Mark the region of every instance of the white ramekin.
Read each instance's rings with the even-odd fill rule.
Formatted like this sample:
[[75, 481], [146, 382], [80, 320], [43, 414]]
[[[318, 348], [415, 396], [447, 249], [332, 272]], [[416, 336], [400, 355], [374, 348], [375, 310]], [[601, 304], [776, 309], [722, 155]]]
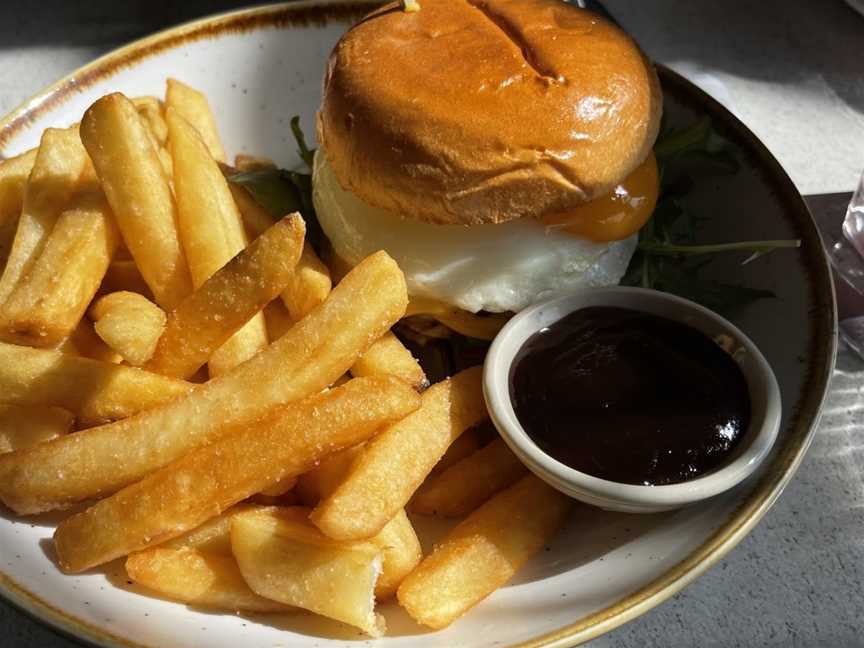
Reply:
[[[716, 495], [733, 487], [752, 474], [768, 453], [777, 436], [781, 417], [781, 399], [776, 379], [770, 366], [751, 340], [732, 324], [717, 314], [691, 301], [662, 292], [640, 288], [612, 287], [586, 290], [529, 307], [512, 318], [496, 337], [489, 350], [484, 367], [483, 385], [485, 398], [492, 421], [507, 444], [529, 469], [555, 488], [581, 501], [609, 510], [629, 512], [655, 512], [677, 508]], [[749, 427], [733, 452], [724, 464], [710, 472], [686, 482], [659, 486], [634, 485], [604, 480], [576, 470], [558, 461], [540, 449], [531, 439], [518, 421], [510, 397], [510, 370], [515, 355], [531, 335], [576, 310], [592, 306], [610, 306], [628, 308], [674, 320], [688, 325], [711, 337], [726, 336], [731, 339], [733, 354], [747, 381], [751, 403], [751, 419]]]

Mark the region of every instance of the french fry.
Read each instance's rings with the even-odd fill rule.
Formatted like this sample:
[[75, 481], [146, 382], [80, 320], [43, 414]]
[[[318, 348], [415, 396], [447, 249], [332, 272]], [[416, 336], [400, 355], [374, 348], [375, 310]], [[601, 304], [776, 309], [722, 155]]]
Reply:
[[429, 385], [423, 370], [411, 353], [392, 332], [389, 332], [373, 344], [371, 348], [351, 367], [351, 374], [356, 377], [372, 375], [391, 374], [403, 379], [417, 389], [422, 389]]
[[38, 149], [32, 149], [17, 156], [0, 161], [0, 226], [12, 219], [17, 219], [22, 209], [24, 192], [26, 183], [34, 164]]
[[66, 129], [46, 129], [43, 133], [28, 181], [25, 185], [22, 206], [14, 241], [0, 281], [0, 305], [6, 301], [21, 279], [29, 270], [41, 252], [50, 233], [76, 187], [84, 168], [87, 155], [79, 139], [77, 126]]
[[133, 292], [115, 292], [104, 296], [95, 301], [89, 311], [95, 331], [108, 346], [119, 353], [132, 366], [142, 366], [152, 357], [159, 339], [165, 329], [166, 315], [159, 307], [141, 295]]
[[239, 212], [229, 190], [227, 182], [194, 127], [169, 106], [166, 112], [170, 146], [175, 169], [175, 188], [178, 210], [178, 226], [192, 276], [193, 286], [197, 288], [245, 246], [246, 240]]
[[375, 535], [402, 509], [453, 441], [463, 432], [487, 416], [481, 385], [481, 367], [473, 367], [432, 386], [422, 394], [422, 406], [418, 411], [388, 428], [365, 446], [362, 453], [352, 464], [347, 476], [332, 494], [319, 503], [311, 515], [312, 521], [328, 536], [341, 540], [365, 539]]
[[[235, 183], [229, 182], [229, 187], [241, 216], [248, 240], [253, 240], [271, 226], [274, 221], [273, 217], [251, 196], [245, 187]], [[230, 174], [226, 167], [222, 166], [223, 175]]]
[[419, 406], [417, 395], [403, 381], [390, 377], [360, 379], [277, 410], [262, 420], [234, 428], [209, 445], [197, 448], [172, 463], [62, 522], [53, 536], [60, 566], [67, 572], [80, 571], [177, 536], [199, 525], [240, 501], [286, 478], [306, 471], [325, 455], [366, 440], [383, 425], [403, 417]]
[[285, 494], [293, 489], [297, 482], [297, 476], [292, 476], [282, 480], [281, 480], [270, 486], [262, 490], [260, 494], [269, 497], [277, 498]]
[[253, 510], [260, 507], [242, 503], [231, 507], [218, 516], [210, 519], [201, 525], [184, 534], [169, 540], [158, 546], [173, 549], [190, 548], [227, 555], [231, 555], [230, 532], [231, 520], [233, 516], [244, 511]]
[[253, 508], [242, 504], [233, 507], [186, 534], [173, 539], [161, 545], [131, 554], [126, 560], [126, 570], [130, 579], [164, 596], [189, 604], [231, 611], [264, 612], [285, 612], [293, 609], [259, 596], [250, 589], [243, 578], [231, 551], [230, 536], [230, 522], [234, 515]]
[[[382, 549], [382, 572], [375, 589], [376, 598], [383, 600], [392, 596], [401, 582], [419, 562], [423, 555], [418, 538], [404, 510], [400, 510], [379, 532], [368, 540]], [[327, 457], [314, 469], [300, 476], [295, 490], [301, 502], [308, 506], [313, 506], [334, 491], [343, 480], [353, 462], [362, 452], [362, 445], [357, 445]]]
[[166, 147], [167, 137], [167, 125], [163, 116], [163, 106], [161, 101], [154, 97], [137, 97], [131, 99], [150, 137], [151, 143], [156, 152], [164, 172], [169, 181], [173, 178], [173, 161]]
[[481, 445], [478, 439], [478, 436], [473, 429], [468, 429], [452, 443], [430, 473], [427, 482], [435, 476], [480, 449]]
[[212, 157], [218, 161], [225, 161], [225, 153], [220, 140], [214, 115], [204, 94], [175, 79], [169, 78], [167, 84], [165, 104], [167, 109], [171, 108], [177, 112], [194, 127], [206, 145]]
[[374, 587], [381, 570], [380, 549], [370, 542], [338, 542], [324, 536], [306, 518], [307, 510], [302, 508], [274, 508], [251, 511], [234, 516], [231, 525], [231, 543], [242, 575], [253, 591], [268, 598], [311, 611], [356, 627], [373, 636], [381, 636], [385, 629], [384, 619], [375, 613]]
[[79, 323], [100, 285], [119, 239], [110, 209], [99, 188], [78, 195], [70, 208], [62, 213], [45, 242], [41, 253], [24, 276], [19, 281], [0, 311], [3, 338], [9, 341], [41, 347], [55, 346], [71, 334]]
[[[369, 256], [350, 273], [317, 310], [296, 324], [285, 336], [233, 371], [194, 388], [188, 396], [150, 409], [126, 420], [80, 432], [16, 454], [13, 460], [0, 459], [0, 499], [21, 515], [66, 507], [77, 501], [114, 491], [181, 457], [195, 447], [211, 442], [231, 427], [259, 420], [278, 406], [320, 392], [340, 377], [371, 344], [401, 318], [408, 300], [404, 277], [396, 264], [384, 251]], [[59, 391], [80, 393], [82, 382], [59, 377], [48, 365], [49, 380], [25, 382], [12, 371], [12, 385], [26, 396], [34, 393], [27, 387], [34, 382], [41, 391], [37, 402], [66, 406], [55, 397]], [[0, 394], [10, 364], [2, 356], [11, 345], [1, 345], [0, 350]], [[151, 376], [137, 369], [107, 365], [113, 370], [123, 369], [132, 375]], [[68, 363], [86, 361], [53, 352]], [[30, 352], [48, 354], [52, 352], [23, 349]], [[93, 390], [83, 385], [84, 395]]]
[[130, 555], [125, 562], [126, 572], [131, 580], [168, 598], [188, 604], [233, 612], [243, 611], [268, 613], [279, 612], [291, 612], [292, 608], [258, 595], [250, 589], [243, 577], [235, 559], [231, 554], [224, 554], [190, 548], [171, 549], [162, 547], [154, 547]]
[[[367, 540], [378, 546], [382, 552], [382, 571], [375, 588], [375, 595], [378, 600], [383, 600], [392, 596], [401, 582], [416, 566], [422, 558], [422, 552], [419, 540], [404, 510], [399, 510], [397, 514], [385, 525], [379, 533]], [[333, 492], [344, 479], [354, 460], [362, 454], [363, 445], [357, 445], [328, 456], [315, 468], [299, 477], [296, 489], [301, 501], [308, 506], [313, 506]]]
[[293, 326], [294, 322], [284, 305], [280, 300], [274, 300], [266, 306], [263, 312], [267, 329], [268, 339], [272, 342], [280, 338]]
[[[282, 294], [282, 300], [295, 321], [300, 319], [326, 298], [332, 288], [332, 283], [328, 268], [318, 257], [309, 245], [304, 245], [303, 253], [295, 271], [296, 277]], [[256, 202], [243, 186], [229, 182], [229, 187], [239, 210], [248, 239], [253, 240], [267, 229], [273, 221], [272, 217], [260, 204]], [[226, 170], [223, 165], [223, 175]]]
[[158, 144], [151, 131], [147, 128], [147, 133], [154, 150], [170, 187], [173, 189], [173, 183], [174, 167], [170, 152], [166, 147]]
[[170, 186], [150, 137], [133, 104], [122, 94], [114, 93], [97, 100], [86, 112], [81, 124], [81, 140], [89, 153], [124, 240], [157, 303], [164, 309], [171, 309], [192, 291], [192, 286], [186, 259], [178, 236], [176, 208]]
[[383, 528], [379, 533], [372, 537], [369, 541], [379, 547], [382, 552], [382, 571], [375, 588], [375, 597], [380, 601], [392, 597], [401, 583], [416, 567], [423, 557], [420, 543], [412, 524], [404, 510], [400, 510]]
[[296, 488], [301, 501], [308, 506], [315, 506], [320, 501], [331, 494], [345, 478], [352, 464], [362, 451], [362, 445], [358, 445], [333, 454], [324, 459], [313, 469], [299, 477]]
[[155, 97], [151, 96], [134, 97], [131, 100], [137, 111], [152, 135], [155, 142], [160, 146], [164, 146], [168, 138], [168, 128], [163, 116], [164, 108], [162, 101]]
[[[178, 210], [178, 225], [182, 243], [185, 250], [194, 288], [198, 288], [244, 248], [247, 242], [240, 215], [224, 177], [196, 130], [170, 106], [166, 111], [171, 153], [174, 167], [174, 184]], [[220, 374], [245, 361], [267, 345], [266, 326], [262, 315], [258, 312], [219, 348], [214, 351], [209, 361], [210, 377]]]
[[169, 184], [173, 189], [173, 162], [169, 150], [164, 147], [158, 147], [156, 151], [160, 164], [162, 167], [163, 171], [168, 179]]
[[141, 295], [152, 301], [152, 293], [140, 273], [134, 261], [130, 260], [121, 260], [117, 258], [119, 254], [115, 253], [115, 257], [109, 265], [99, 290], [98, 294], [106, 294], [123, 291], [133, 292]]
[[99, 362], [116, 364], [122, 362], [123, 358], [111, 348], [107, 346], [95, 332], [91, 321], [83, 317], [79, 324], [69, 337], [56, 348], [63, 353], [99, 361]]
[[465, 515], [474, 510], [496, 493], [510, 485], [523, 476], [526, 470], [524, 466], [510, 450], [503, 440], [499, 438], [424, 483], [416, 493], [409, 508], [414, 513], [447, 517], [455, 517]]
[[[84, 161], [84, 165], [80, 176], [78, 182], [72, 194], [74, 198], [77, 194], [97, 192], [104, 197], [104, 193], [99, 184], [99, 179], [94, 166], [88, 155]], [[117, 247], [124, 247], [122, 244]]]
[[168, 314], [165, 330], [147, 367], [154, 372], [177, 377], [188, 377], [209, 359], [213, 353], [257, 314], [284, 288], [299, 257], [305, 231], [305, 226], [301, 217], [296, 215], [278, 222], [214, 274], [198, 289]]
[[23, 449], [47, 441], [69, 432], [72, 428], [74, 421], [74, 415], [70, 412], [61, 408], [53, 407], [0, 404], [0, 454]]
[[[382, 571], [375, 588], [375, 595], [378, 600], [384, 600], [392, 596], [401, 582], [423, 558], [419, 540], [403, 508], [374, 536], [369, 541], [377, 545], [382, 551]], [[298, 478], [297, 492], [303, 502], [312, 507], [333, 492], [344, 479], [355, 459], [362, 454], [363, 446], [358, 445], [326, 457], [316, 468]], [[409, 363], [395, 350], [396, 362], [388, 360], [388, 351], [374, 351], [385, 340], [385, 350], [394, 342], [405, 352], [412, 363], [416, 365], [416, 361], [389, 331], [374, 344], [352, 367], [352, 373], [358, 376], [357, 368], [369, 375], [397, 375], [416, 388], [419, 382], [425, 382], [425, 375], [417, 364], [417, 371], [402, 371], [401, 377], [393, 368], [400, 365], [405, 368]], [[423, 381], [417, 380], [418, 371]]]
[[239, 172], [244, 172], [277, 168], [272, 159], [266, 157], [243, 154], [236, 154], [234, 165]]
[[[302, 254], [295, 269], [293, 278], [280, 296], [294, 321], [300, 320], [326, 299], [332, 288], [332, 283], [329, 270], [309, 245], [305, 243]], [[253, 240], [262, 234], [274, 220], [269, 213], [252, 198], [244, 187], [232, 183], [228, 183], [236, 204], [239, 210], [248, 239]]]
[[299, 321], [326, 299], [332, 288], [332, 284], [329, 271], [307, 242], [303, 248], [302, 254], [289, 283], [281, 294], [282, 300], [294, 320]]
[[56, 350], [45, 350], [0, 343], [0, 394], [4, 403], [39, 406], [58, 406], [73, 412], [80, 422], [93, 424], [123, 418], [169, 401], [191, 390], [191, 384], [129, 367], [68, 355]]
[[[378, 600], [384, 600], [392, 596], [402, 581], [416, 566], [423, 556], [419, 541], [406, 513], [402, 508], [370, 541], [382, 549], [382, 571], [375, 588], [375, 595]], [[344, 479], [354, 461], [363, 453], [363, 447], [358, 445], [325, 458], [315, 469], [301, 476], [298, 482], [299, 495], [311, 505], [330, 495]], [[385, 342], [385, 346], [394, 342], [406, 353], [411, 361], [417, 363], [391, 332], [389, 332], [371, 347], [352, 368], [352, 374], [360, 366], [360, 371], [366, 371], [368, 375], [399, 375], [393, 369], [394, 365], [406, 366], [396, 348], [396, 363], [387, 358], [388, 352], [373, 351], [383, 342], [392, 336], [392, 342]], [[402, 372], [407, 375], [412, 386], [417, 387], [417, 373], [412, 371]], [[424, 383], [425, 375], [417, 364], [417, 369]]]
[[398, 601], [415, 621], [435, 629], [445, 627], [504, 584], [540, 549], [563, 524], [571, 505], [570, 499], [530, 474], [494, 497], [454, 528], [400, 585], [397, 594]]

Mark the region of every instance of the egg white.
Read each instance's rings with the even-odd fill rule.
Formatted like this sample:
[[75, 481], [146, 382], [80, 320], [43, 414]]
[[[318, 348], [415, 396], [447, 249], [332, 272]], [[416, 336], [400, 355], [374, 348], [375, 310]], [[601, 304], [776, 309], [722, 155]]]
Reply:
[[313, 181], [313, 199], [319, 222], [337, 254], [349, 264], [355, 265], [370, 254], [383, 249], [394, 258], [404, 273], [410, 295], [436, 299], [473, 313], [483, 310], [490, 312], [518, 311], [538, 301], [582, 288], [617, 284], [623, 276], [636, 247], [637, 236], [610, 243], [597, 243], [565, 233], [549, 230], [536, 220], [524, 219], [493, 225], [434, 225], [405, 218], [369, 205], [341, 187], [320, 149], [315, 158]]

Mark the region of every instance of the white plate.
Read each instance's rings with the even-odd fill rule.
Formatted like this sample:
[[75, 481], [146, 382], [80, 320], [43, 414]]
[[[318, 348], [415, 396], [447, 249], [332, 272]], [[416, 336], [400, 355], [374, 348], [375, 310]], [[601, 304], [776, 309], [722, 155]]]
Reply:
[[[712, 240], [802, 238], [803, 246], [798, 252], [778, 252], [742, 268], [731, 258], [714, 265], [718, 274], [775, 291], [779, 298], [759, 302], [733, 319], [759, 346], [779, 377], [785, 416], [777, 443], [763, 470], [732, 493], [678, 512], [636, 517], [580, 508], [562, 533], [508, 584], [446, 630], [432, 634], [414, 624], [392, 604], [384, 608], [391, 631], [387, 638], [372, 642], [387, 648], [425, 646], [571, 645], [611, 629], [668, 598], [719, 559], [747, 533], [779, 495], [803, 456], [818, 418], [836, 348], [836, 317], [831, 282], [816, 228], [787, 175], [753, 135], [717, 103], [673, 73], [661, 69], [667, 113], [673, 124], [689, 122], [694, 116], [710, 112], [719, 130], [742, 149], [743, 168], [736, 176], [703, 186], [688, 199], [711, 218], [703, 236]], [[40, 94], [0, 122], [0, 155], [12, 155], [35, 145], [43, 128], [71, 124], [100, 95], [115, 90], [131, 95], [162, 94], [166, 75], [173, 76], [205, 91], [213, 104], [228, 153], [246, 152], [266, 155], [289, 167], [298, 162], [288, 125], [291, 115], [301, 114], [304, 131], [311, 135], [327, 55], [341, 33], [372, 5], [361, 3], [300, 2], [224, 15], [166, 31], [105, 56]], [[146, 596], [126, 581], [121, 562], [81, 576], [63, 576], [54, 565], [50, 537], [58, 517], [16, 519], [7, 512], [0, 519], [0, 585], [10, 600], [62, 630], [102, 645], [194, 647], [351, 646], [368, 639], [348, 628], [306, 615], [250, 618], [207, 612]], [[423, 526], [426, 542], [436, 534]]]

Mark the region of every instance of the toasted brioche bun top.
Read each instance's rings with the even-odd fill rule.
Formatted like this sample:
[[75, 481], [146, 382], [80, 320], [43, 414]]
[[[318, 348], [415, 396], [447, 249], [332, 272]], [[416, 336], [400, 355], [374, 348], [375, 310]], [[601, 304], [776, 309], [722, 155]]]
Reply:
[[422, 0], [420, 12], [406, 13], [394, 2], [372, 13], [344, 35], [330, 57], [317, 125], [319, 140], [341, 185], [368, 203], [411, 218], [441, 224], [495, 223], [565, 210], [607, 193], [645, 159], [657, 135], [662, 107], [659, 83], [654, 69], [630, 37], [601, 17], [558, 0]]

